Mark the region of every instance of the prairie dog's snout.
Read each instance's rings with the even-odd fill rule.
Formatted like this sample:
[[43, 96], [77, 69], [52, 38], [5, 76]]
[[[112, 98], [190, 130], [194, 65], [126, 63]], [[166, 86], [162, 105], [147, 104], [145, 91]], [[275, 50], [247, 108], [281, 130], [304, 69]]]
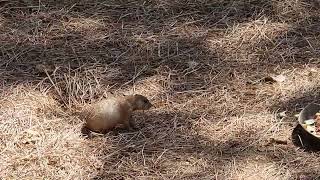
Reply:
[[152, 106], [153, 108], [153, 106], [149, 100], [145, 97], [141, 95], [134, 95], [133, 106], [134, 104], [134, 109], [137, 110], [147, 110], [151, 108]]
[[81, 131], [85, 134], [89, 134], [91, 131], [99, 133], [105, 133], [113, 128], [119, 124], [123, 124], [125, 128], [130, 129], [134, 128], [134, 125], [132, 121], [132, 112], [136, 110], [147, 110], [154, 106], [152, 104], [144, 95], [134, 94], [136, 95], [130, 95], [122, 97], [114, 97], [102, 100], [90, 106], [83, 111], [83, 118], [85, 119], [85, 123]]

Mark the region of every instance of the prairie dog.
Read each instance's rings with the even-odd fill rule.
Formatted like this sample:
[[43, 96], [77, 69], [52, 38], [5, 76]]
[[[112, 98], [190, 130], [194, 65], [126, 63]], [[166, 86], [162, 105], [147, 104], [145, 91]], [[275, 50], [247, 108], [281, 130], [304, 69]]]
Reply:
[[138, 94], [130, 95], [122, 97], [115, 97], [104, 99], [90, 106], [83, 111], [83, 118], [85, 118], [85, 123], [80, 131], [84, 134], [88, 134], [89, 135], [91, 131], [98, 133], [105, 133], [112, 129], [119, 124], [123, 124], [126, 129], [132, 130], [134, 127], [132, 120], [132, 112], [136, 110], [148, 110], [153, 106], [146, 97]]

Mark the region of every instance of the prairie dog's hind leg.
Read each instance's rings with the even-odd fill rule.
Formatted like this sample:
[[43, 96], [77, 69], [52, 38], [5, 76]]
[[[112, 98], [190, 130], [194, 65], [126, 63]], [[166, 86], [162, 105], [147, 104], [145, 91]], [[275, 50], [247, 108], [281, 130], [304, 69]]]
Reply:
[[89, 130], [86, 126], [86, 124], [84, 124], [81, 129], [81, 135], [89, 138], [91, 137], [91, 133], [90, 128]]

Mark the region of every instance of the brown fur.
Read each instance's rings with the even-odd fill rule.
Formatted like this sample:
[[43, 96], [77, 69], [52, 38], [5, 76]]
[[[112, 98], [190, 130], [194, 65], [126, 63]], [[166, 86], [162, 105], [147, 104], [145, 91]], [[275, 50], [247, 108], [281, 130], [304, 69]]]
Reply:
[[135, 94], [137, 95], [130, 95], [122, 97], [114, 97], [102, 100], [86, 108], [82, 113], [84, 120], [85, 118], [85, 123], [82, 129], [82, 134], [89, 134], [91, 131], [99, 133], [105, 133], [111, 130], [121, 123], [125, 128], [131, 130], [134, 126], [132, 119], [132, 112], [136, 110], [146, 110], [151, 109], [152, 105], [147, 98], [141, 95]]

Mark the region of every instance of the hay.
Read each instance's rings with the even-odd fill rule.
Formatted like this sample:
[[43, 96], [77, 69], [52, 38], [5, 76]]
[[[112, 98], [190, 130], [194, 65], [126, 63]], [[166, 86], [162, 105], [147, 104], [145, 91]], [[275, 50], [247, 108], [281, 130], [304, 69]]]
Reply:
[[[15, 1], [0, 1], [0, 94], [0, 179], [29, 179], [33, 178], [56, 179], [243, 179], [296, 179], [302, 177], [318, 178], [319, 155], [300, 151], [290, 143], [290, 134], [295, 122], [293, 115], [309, 102], [318, 99], [319, 71], [319, 7], [317, 1], [291, 0], [254, 1], [188, 0], [137, 1], [133, 0], [119, 1], [50, 1]], [[147, 95], [157, 107], [149, 111], [138, 112], [134, 115], [139, 131], [98, 135], [92, 139], [85, 139], [79, 135], [82, 122], [76, 114], [83, 106], [108, 96], [112, 91], [115, 95], [138, 93]], [[260, 80], [272, 74], [282, 74], [287, 77], [284, 82], [268, 83]], [[270, 138], [287, 140], [289, 145], [267, 144]], [[277, 112], [288, 111], [288, 117], [278, 118]]]

